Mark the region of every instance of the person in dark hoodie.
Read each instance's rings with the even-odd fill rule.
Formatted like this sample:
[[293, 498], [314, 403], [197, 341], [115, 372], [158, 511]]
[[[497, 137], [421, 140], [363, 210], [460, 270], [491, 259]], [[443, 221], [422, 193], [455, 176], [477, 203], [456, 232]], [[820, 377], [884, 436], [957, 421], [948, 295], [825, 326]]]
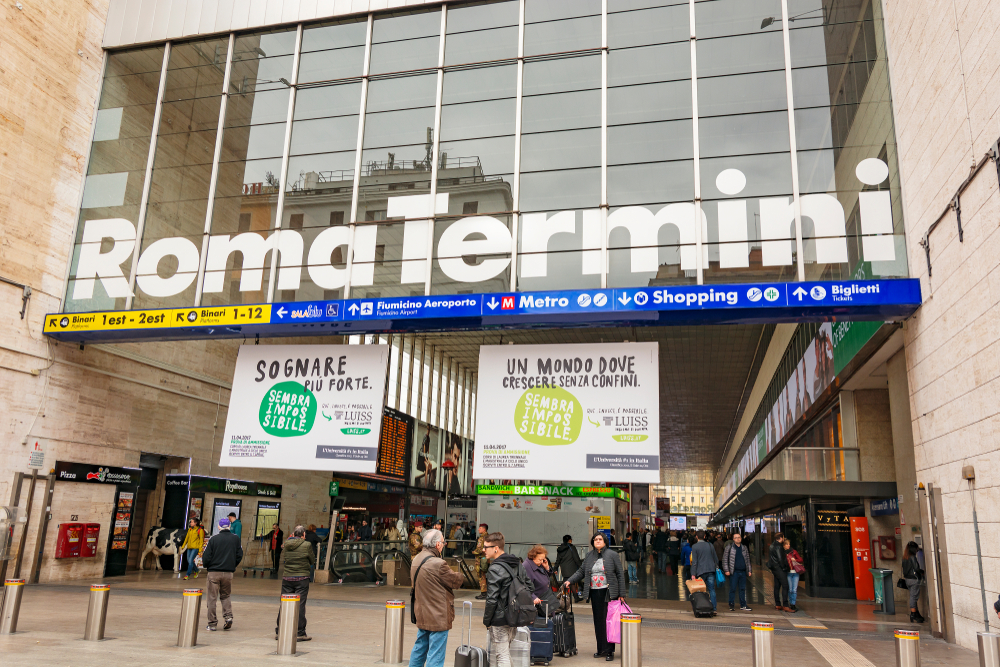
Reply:
[[[505, 541], [503, 534], [499, 532], [487, 534], [484, 545], [485, 556], [492, 561], [486, 574], [487, 584], [487, 595], [483, 621], [489, 632], [491, 641], [496, 649], [496, 667], [511, 667], [510, 646], [517, 628], [509, 626], [506, 617], [506, 604], [511, 584], [515, 576], [528, 587], [534, 591], [534, 587], [519, 559], [512, 555], [504, 553]], [[537, 605], [543, 601], [535, 595], [533, 601]]]
[[208, 591], [207, 602], [208, 630], [217, 631], [217, 600], [221, 599], [224, 619], [224, 630], [231, 629], [233, 622], [233, 614], [230, 596], [234, 571], [243, 558], [243, 552], [239, 536], [232, 533], [229, 518], [223, 518], [218, 521], [220, 532], [209, 540], [203, 554], [203, 565], [208, 573]]
[[[562, 578], [566, 579], [578, 570], [582, 562], [580, 555], [572, 541], [572, 536], [567, 534], [563, 536], [563, 542], [557, 549], [557, 556], [555, 565], [558, 569]], [[574, 585], [574, 589], [579, 588]], [[572, 592], [577, 593], [577, 589]]]

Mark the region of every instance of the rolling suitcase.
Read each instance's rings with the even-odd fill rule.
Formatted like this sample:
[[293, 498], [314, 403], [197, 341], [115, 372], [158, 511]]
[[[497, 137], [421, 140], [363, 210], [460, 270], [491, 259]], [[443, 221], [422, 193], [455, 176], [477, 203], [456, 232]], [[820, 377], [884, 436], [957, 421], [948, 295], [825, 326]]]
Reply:
[[548, 665], [553, 658], [554, 650], [554, 618], [549, 616], [549, 606], [547, 602], [543, 604], [545, 612], [543, 617], [537, 617], [535, 621], [530, 627], [530, 635], [531, 639], [530, 650], [531, 663]]
[[573, 595], [569, 593], [563, 593], [566, 600], [566, 609], [553, 617], [554, 651], [558, 653], [563, 657], [569, 657], [578, 653], [575, 630], [575, 617], [573, 611]]
[[[472, 626], [472, 603], [468, 601], [463, 603], [462, 636], [461, 644], [456, 650], [454, 664], [455, 667], [488, 667], [487, 654], [482, 648], [476, 647], [471, 645]], [[469, 636], [468, 640], [471, 644], [466, 644], [465, 633], [466, 626], [465, 621], [466, 609], [468, 612], [468, 624]]]
[[703, 618], [712, 617], [713, 611], [711, 600], [707, 592], [698, 591], [690, 593], [689, 597], [695, 617]]

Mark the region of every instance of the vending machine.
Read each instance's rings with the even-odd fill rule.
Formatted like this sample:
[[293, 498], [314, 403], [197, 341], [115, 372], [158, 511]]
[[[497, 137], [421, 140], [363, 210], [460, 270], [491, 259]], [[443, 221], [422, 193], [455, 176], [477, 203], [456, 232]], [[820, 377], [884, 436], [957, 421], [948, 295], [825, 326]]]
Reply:
[[869, 569], [873, 567], [872, 556], [869, 535], [868, 522], [865, 516], [850, 518], [855, 585], [857, 600], [875, 601], [874, 582]]
[[80, 557], [93, 557], [97, 555], [98, 541], [101, 526], [97, 523], [89, 523], [84, 524], [83, 533], [84, 538], [81, 550]]
[[83, 543], [84, 524], [80, 523], [62, 523], [58, 525], [58, 529], [55, 558], [73, 558], [80, 557]]

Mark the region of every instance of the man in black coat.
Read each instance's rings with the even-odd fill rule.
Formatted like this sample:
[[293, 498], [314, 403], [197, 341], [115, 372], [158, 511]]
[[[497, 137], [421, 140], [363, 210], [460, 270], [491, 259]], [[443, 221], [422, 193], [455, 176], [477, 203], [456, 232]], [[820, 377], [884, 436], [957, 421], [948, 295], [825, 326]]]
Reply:
[[279, 567], [281, 552], [284, 543], [283, 536], [283, 532], [276, 522], [273, 527], [273, 531], [269, 535], [268, 543], [272, 558], [272, 578], [277, 575]]
[[231, 600], [231, 590], [233, 574], [243, 557], [243, 552], [240, 538], [231, 532], [229, 518], [221, 518], [219, 522], [220, 532], [209, 540], [202, 555], [203, 565], [208, 572], [208, 593], [207, 602], [208, 630], [217, 631], [217, 600], [221, 598], [224, 618], [224, 630], [232, 629], [233, 615]]
[[774, 540], [769, 549], [769, 556], [767, 562], [767, 566], [774, 578], [774, 597], [776, 609], [788, 612], [792, 612], [789, 602], [789, 587], [787, 574], [790, 570], [787, 558], [787, 553], [783, 547], [784, 534], [779, 532], [775, 534]]

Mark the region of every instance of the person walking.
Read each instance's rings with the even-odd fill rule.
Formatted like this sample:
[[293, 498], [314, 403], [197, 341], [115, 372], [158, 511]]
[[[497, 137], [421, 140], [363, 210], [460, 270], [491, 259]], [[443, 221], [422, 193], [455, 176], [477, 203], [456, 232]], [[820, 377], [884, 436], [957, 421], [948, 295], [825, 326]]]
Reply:
[[221, 599], [224, 623], [223, 630], [230, 630], [233, 623], [233, 614], [231, 600], [232, 575], [244, 556], [240, 538], [232, 532], [230, 518], [221, 518], [218, 523], [220, 532], [209, 540], [203, 554], [203, 565], [207, 571], [208, 584], [207, 609], [208, 630], [216, 632], [218, 623], [217, 612], [217, 600]]
[[240, 520], [234, 512], [229, 512], [228, 517], [230, 524], [230, 529], [232, 534], [240, 538], [241, 538], [242, 534], [242, 524]]
[[453, 537], [455, 544], [454, 552], [458, 554], [459, 556], [464, 558], [465, 550], [465, 545], [462, 543], [465, 538], [465, 533], [464, 528], [461, 523], [457, 523], [454, 530]]
[[706, 536], [702, 529], [696, 532], [695, 542], [691, 548], [690, 557], [690, 569], [694, 578], [701, 578], [704, 582], [711, 601], [714, 616], [717, 612], [716, 571], [718, 564], [714, 547], [705, 540]]
[[567, 589], [573, 583], [582, 581], [585, 594], [589, 593], [592, 609], [597, 649], [594, 658], [603, 656], [609, 662], [614, 660], [614, 644], [608, 644], [606, 633], [606, 622], [609, 602], [615, 598], [624, 602], [625, 578], [618, 555], [606, 544], [603, 533], [596, 533], [591, 539], [592, 550], [588, 553], [579, 569], [567, 579], [564, 585]]
[[801, 574], [805, 571], [803, 559], [799, 553], [791, 545], [790, 540], [786, 537], [783, 542], [783, 547], [786, 552], [786, 558], [789, 566], [789, 570], [787, 574], [789, 606], [794, 613], [798, 610], [796, 606], [798, 586]]
[[476, 559], [479, 575], [480, 594], [476, 596], [476, 599], [485, 600], [487, 595], [487, 583], [486, 574], [489, 566], [488, 559], [485, 554], [485, 541], [488, 529], [488, 525], [484, 523], [479, 525], [477, 541], [473, 554]]
[[680, 571], [680, 567], [682, 555], [682, 544], [680, 539], [675, 531], [670, 531], [669, 535], [666, 539], [666, 550], [667, 556], [672, 572], [676, 573]]
[[[577, 571], [582, 563], [582, 560], [575, 546], [572, 541], [572, 536], [568, 534], [563, 536], [562, 543], [557, 549], [557, 554], [555, 566], [558, 568], [560, 575], [564, 580]], [[573, 590], [572, 593], [577, 595], [577, 599], [579, 599], [578, 590]], [[574, 585], [573, 589], [578, 589], [578, 586]]]
[[[292, 536], [282, 547], [284, 554], [284, 568], [281, 589], [281, 594], [296, 594], [300, 596], [297, 636], [297, 642], [308, 641], [312, 640], [306, 633], [306, 605], [308, 596], [311, 571], [315, 564], [316, 556], [314, 547], [305, 539], [306, 531], [304, 527], [300, 525], [294, 528]], [[278, 626], [280, 622], [280, 611], [276, 622], [275, 639], [278, 638]]]
[[659, 526], [652, 540], [651, 546], [655, 556], [655, 562], [656, 572], [665, 573], [668, 556], [668, 550], [669, 546], [667, 533]]
[[418, 629], [417, 638], [411, 653], [409, 667], [443, 667], [446, 653], [448, 633], [451, 629], [455, 618], [453, 590], [461, 587], [464, 579], [460, 573], [453, 571], [441, 557], [446, 543], [440, 530], [430, 529], [423, 532], [420, 551], [412, 561], [410, 574], [413, 585], [413, 611]]
[[279, 569], [279, 565], [284, 536], [277, 522], [275, 523], [268, 542], [272, 560], [272, 578], [276, 576]]
[[714, 550], [716, 551], [717, 562], [722, 562], [724, 552], [725, 544], [725, 539], [723, 534], [716, 533], [714, 537], [714, 541], [712, 542]]
[[905, 551], [906, 557], [902, 565], [902, 575], [909, 593], [910, 622], [922, 623], [926, 621], [919, 612], [918, 607], [921, 584], [924, 577], [924, 572], [917, 557], [919, 546], [912, 541], [907, 544]]
[[414, 524], [413, 529], [408, 538], [408, 546], [411, 558], [411, 562], [421, 550], [423, 537], [420, 535], [423, 531], [423, 522], [418, 520]]
[[359, 533], [359, 539], [362, 541], [373, 541], [373, 535], [372, 530], [367, 520], [363, 518], [361, 527]]
[[680, 565], [683, 571], [682, 579], [686, 580], [691, 578], [691, 552], [694, 542], [694, 538], [688, 538], [683, 541], [681, 548], [681, 558]]
[[767, 565], [774, 579], [774, 593], [775, 609], [792, 613], [788, 597], [789, 587], [787, 574], [790, 570], [786, 553], [783, 546], [784, 534], [779, 532], [775, 537], [769, 549]]
[[725, 548], [722, 561], [722, 568], [725, 574], [729, 579], [729, 607], [731, 611], [735, 610], [735, 599], [738, 591], [741, 611], [752, 611], [747, 605], [746, 596], [746, 589], [748, 578], [752, 573], [750, 557], [748, 548], [742, 544], [742, 535], [737, 532]]
[[186, 555], [187, 563], [187, 570], [183, 579], [187, 580], [192, 577], [192, 571], [194, 571], [193, 577], [198, 578], [198, 568], [195, 562], [196, 557], [204, 550], [204, 531], [198, 524], [197, 520], [192, 518], [188, 523], [188, 529], [180, 549]]
[[637, 569], [637, 565], [640, 558], [640, 554], [639, 545], [635, 538], [635, 533], [627, 533], [624, 545], [625, 558], [627, 566], [628, 576], [628, 583], [633, 584], [638, 584]]
[[648, 530], [644, 527], [639, 530], [639, 538], [638, 540], [640, 556], [640, 560], [644, 559], [647, 552], [648, 542]]
[[507, 615], [510, 588], [515, 577], [531, 590], [534, 604], [538, 605], [543, 602], [534, 591], [534, 585], [517, 557], [504, 553], [505, 541], [503, 534], [498, 531], [487, 535], [484, 541], [484, 548], [486, 556], [491, 562], [486, 574], [487, 592], [483, 623], [487, 627], [492, 644], [496, 652], [496, 662], [490, 667], [511, 667], [510, 645], [514, 638], [517, 627], [510, 625]]

